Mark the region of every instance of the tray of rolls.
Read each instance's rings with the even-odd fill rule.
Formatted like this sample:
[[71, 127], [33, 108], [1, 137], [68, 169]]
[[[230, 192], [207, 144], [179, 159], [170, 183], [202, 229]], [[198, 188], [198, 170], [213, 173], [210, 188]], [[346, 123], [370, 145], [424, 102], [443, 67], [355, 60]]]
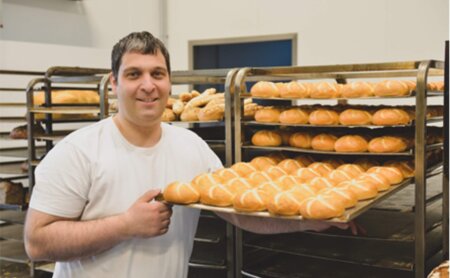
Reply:
[[[415, 95], [416, 86], [416, 82], [411, 80], [386, 80], [375, 82], [357, 81], [346, 84], [341, 84], [330, 82], [319, 82], [315, 83], [309, 82], [297, 82], [299, 81], [283, 82], [259, 81], [251, 87], [249, 94], [242, 94], [241, 97], [246, 97], [251, 96], [256, 98], [303, 99], [307, 98], [316, 99], [331, 99], [368, 98], [407, 97]], [[445, 82], [441, 81], [427, 83], [427, 90], [431, 93], [443, 94]]]
[[176, 181], [166, 186], [159, 200], [163, 200], [169, 203], [218, 212], [243, 214], [264, 217], [277, 217], [301, 220], [306, 219], [317, 219], [335, 222], [346, 222], [350, 221], [375, 204], [399, 190], [410, 184], [414, 175], [414, 166], [412, 161], [386, 161], [382, 163], [364, 158], [356, 160], [351, 163], [339, 159], [315, 161], [311, 157], [304, 155], [290, 158], [281, 153], [273, 153], [266, 156], [256, 156], [249, 162], [237, 162], [229, 168], [224, 168], [212, 173], [205, 173], [198, 176], [189, 182]]

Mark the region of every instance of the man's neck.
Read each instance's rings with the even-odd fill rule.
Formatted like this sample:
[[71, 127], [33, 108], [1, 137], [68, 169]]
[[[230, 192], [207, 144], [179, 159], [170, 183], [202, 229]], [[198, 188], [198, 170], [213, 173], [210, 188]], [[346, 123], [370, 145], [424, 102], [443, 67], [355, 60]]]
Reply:
[[129, 121], [119, 114], [113, 117], [113, 121], [121, 133], [129, 143], [138, 147], [151, 147], [157, 144], [161, 138], [162, 130], [160, 121], [150, 125], [142, 126], [136, 124]]

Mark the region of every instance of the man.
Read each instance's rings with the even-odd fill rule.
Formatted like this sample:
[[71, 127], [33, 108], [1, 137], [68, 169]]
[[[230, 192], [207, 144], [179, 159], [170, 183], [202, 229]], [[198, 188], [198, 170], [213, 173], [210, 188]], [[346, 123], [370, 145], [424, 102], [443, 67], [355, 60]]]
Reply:
[[[119, 112], [114, 116], [74, 132], [57, 144], [36, 169], [36, 181], [25, 226], [25, 244], [28, 255], [34, 260], [52, 260], [57, 261], [54, 277], [187, 277], [188, 264], [200, 211], [179, 206], [171, 207], [154, 199], [166, 185], [175, 180], [189, 181], [199, 174], [213, 171], [222, 167], [221, 162], [200, 137], [188, 130], [161, 123], [161, 119], [171, 88], [169, 55], [164, 45], [148, 32], [129, 34], [115, 45], [112, 52], [112, 70], [111, 83], [113, 91], [117, 95]], [[309, 228], [321, 229], [329, 226], [288, 221], [270, 221], [252, 218], [221, 216], [249, 230], [269, 233], [296, 231]]]

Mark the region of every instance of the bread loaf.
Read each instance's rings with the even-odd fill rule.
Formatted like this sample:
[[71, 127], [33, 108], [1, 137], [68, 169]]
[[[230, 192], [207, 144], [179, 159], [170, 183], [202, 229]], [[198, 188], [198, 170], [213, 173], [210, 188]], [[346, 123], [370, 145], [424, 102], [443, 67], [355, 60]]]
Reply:
[[307, 124], [309, 119], [309, 115], [308, 112], [303, 109], [299, 108], [292, 108], [282, 112], [279, 116], [279, 121], [280, 123], [289, 124]]
[[282, 143], [282, 139], [278, 132], [267, 130], [261, 130], [259, 131], [258, 131], [253, 135], [251, 140], [253, 145], [258, 146], [268, 146], [266, 147], [273, 146], [280, 146]]
[[280, 95], [279, 87], [276, 86], [275, 83], [266, 81], [259, 81], [252, 86], [250, 92], [253, 97], [279, 97]]
[[362, 81], [358, 81], [346, 84], [342, 87], [341, 93], [342, 98], [354, 98], [369, 97], [374, 95], [374, 87], [371, 83]]
[[163, 194], [164, 200], [172, 203], [185, 204], [195, 203], [199, 201], [200, 195], [195, 186], [190, 183], [185, 183], [176, 181], [169, 184], [164, 190]]
[[312, 149], [316, 150], [325, 151], [334, 151], [334, 145], [338, 138], [335, 135], [322, 133], [317, 135], [312, 138], [311, 145]]
[[368, 125], [372, 123], [372, 115], [368, 112], [364, 110], [356, 109], [347, 109], [345, 110], [339, 114], [339, 123], [343, 125]]
[[344, 153], [353, 152], [366, 152], [368, 148], [368, 144], [366, 139], [363, 137], [359, 135], [346, 135], [339, 138], [338, 139], [335, 143], [335, 151], [338, 152], [346, 152]]
[[409, 115], [405, 110], [393, 108], [386, 108], [378, 110], [374, 114], [372, 120], [374, 125], [403, 125], [408, 124], [411, 120]]
[[338, 125], [339, 123], [339, 114], [333, 110], [327, 109], [318, 109], [309, 114], [309, 123], [313, 125]]
[[327, 99], [336, 98], [340, 97], [340, 86], [339, 86], [335, 83], [323, 82], [319, 82], [313, 87], [311, 92], [310, 95], [311, 98], [323, 99]]
[[407, 148], [407, 144], [403, 138], [392, 136], [381, 136], [383, 137], [378, 137], [371, 140], [370, 141], [368, 145], [368, 151], [374, 153], [393, 153], [402, 152], [406, 150]]
[[289, 140], [289, 145], [293, 147], [301, 148], [306, 149], [310, 149], [311, 147], [312, 136], [308, 133], [302, 132], [297, 132], [293, 134], [292, 134]]
[[308, 98], [310, 95], [310, 90], [311, 92], [310, 86], [306, 83], [302, 83], [295, 81], [290, 81], [292, 82], [287, 83], [284, 89], [280, 93], [280, 97], [285, 98]]
[[255, 116], [254, 117], [257, 122], [271, 123], [275, 123], [279, 122], [280, 113], [281, 113], [279, 109], [272, 107], [265, 107], [255, 112]]
[[385, 81], [379, 82], [375, 84], [374, 91], [374, 95], [379, 97], [396, 96], [405, 96], [410, 94], [410, 90], [408, 86], [405, 82], [397, 80], [387, 80]]

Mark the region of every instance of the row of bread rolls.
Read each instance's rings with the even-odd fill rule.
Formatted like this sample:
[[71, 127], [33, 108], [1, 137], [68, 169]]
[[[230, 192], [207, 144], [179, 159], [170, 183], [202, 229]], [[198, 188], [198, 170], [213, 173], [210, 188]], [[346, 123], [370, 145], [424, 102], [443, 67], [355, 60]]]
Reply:
[[366, 170], [365, 168], [356, 164], [344, 164], [334, 167], [331, 163], [323, 162], [313, 162], [306, 166], [303, 160], [285, 159], [279, 161], [270, 156], [255, 157], [250, 163], [240, 162], [235, 164], [229, 168], [219, 170], [214, 173], [202, 174], [189, 183], [173, 182], [164, 189], [164, 199], [170, 202], [186, 204], [199, 202], [206, 205], [225, 207], [232, 207], [236, 210], [250, 212], [267, 210], [271, 213], [277, 215], [301, 215], [306, 218], [317, 219], [325, 219], [341, 216], [347, 208], [355, 206], [358, 201], [370, 199], [376, 197], [378, 192], [387, 190], [393, 185], [400, 183], [405, 179], [405, 175], [397, 167], [389, 166], [373, 166]]
[[359, 153], [363, 152], [380, 153], [394, 153], [403, 152], [411, 147], [411, 140], [398, 136], [382, 136], [373, 138], [369, 140], [360, 135], [345, 135], [338, 137], [332, 134], [326, 133], [321, 133], [313, 136], [311, 133], [306, 132], [284, 133], [280, 134], [280, 131], [266, 130], [259, 130], [252, 136], [251, 141], [253, 145], [265, 147], [274, 147], [283, 145], [283, 136], [286, 136], [285, 142], [292, 147], [304, 149], [313, 149], [319, 151], [333, 151], [345, 153]]
[[[322, 82], [312, 83], [295, 81], [287, 82], [280, 82], [260, 81], [254, 84], [250, 90], [250, 94], [255, 97], [298, 98], [310, 98], [321, 99], [344, 98], [379, 97], [408, 96], [416, 89], [416, 82], [409, 80], [386, 80], [373, 83], [372, 82], [360, 81], [353, 82], [346, 84], [341, 84], [329, 82]], [[443, 82], [433, 82], [430, 86], [436, 90], [443, 90]]]

